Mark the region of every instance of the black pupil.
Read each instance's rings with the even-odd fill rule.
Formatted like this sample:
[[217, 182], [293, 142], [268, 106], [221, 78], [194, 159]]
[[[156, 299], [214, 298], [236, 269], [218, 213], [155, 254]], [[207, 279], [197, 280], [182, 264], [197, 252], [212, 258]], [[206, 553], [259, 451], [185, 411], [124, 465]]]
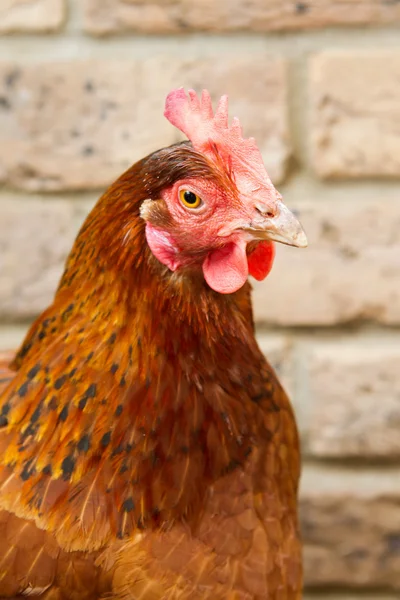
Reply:
[[197, 195], [192, 192], [187, 190], [187, 191], [184, 192], [184, 198], [186, 203], [189, 204], [196, 204], [197, 200]]

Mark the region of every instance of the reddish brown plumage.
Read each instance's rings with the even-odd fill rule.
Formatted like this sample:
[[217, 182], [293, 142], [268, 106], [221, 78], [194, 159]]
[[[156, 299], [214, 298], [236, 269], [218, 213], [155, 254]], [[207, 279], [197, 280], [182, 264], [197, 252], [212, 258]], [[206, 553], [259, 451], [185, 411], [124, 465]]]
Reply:
[[145, 223], [138, 214], [145, 199], [151, 199], [154, 218], [161, 224], [169, 218], [158, 196], [163, 189], [183, 177], [204, 178], [232, 187], [230, 176], [185, 143], [163, 150], [134, 165], [104, 195], [86, 221], [74, 245], [53, 304], [36, 320], [10, 367], [4, 356], [0, 379], [0, 523], [0, 596], [11, 597], [33, 589], [43, 598], [132, 599], [197, 598], [293, 600], [301, 597], [301, 560], [297, 526], [296, 502], [299, 471], [299, 454], [296, 428], [289, 401], [254, 339], [249, 283], [233, 294], [221, 295], [208, 288], [195, 261], [183, 273], [172, 273], [151, 254], [145, 239]]

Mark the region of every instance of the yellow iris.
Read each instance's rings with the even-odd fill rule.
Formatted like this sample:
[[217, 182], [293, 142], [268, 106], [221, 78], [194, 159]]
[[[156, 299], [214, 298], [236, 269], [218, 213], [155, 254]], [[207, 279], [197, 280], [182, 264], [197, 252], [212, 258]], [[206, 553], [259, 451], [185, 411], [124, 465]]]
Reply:
[[201, 205], [202, 201], [200, 197], [193, 192], [189, 190], [182, 189], [179, 193], [179, 198], [183, 205], [189, 208], [197, 208]]

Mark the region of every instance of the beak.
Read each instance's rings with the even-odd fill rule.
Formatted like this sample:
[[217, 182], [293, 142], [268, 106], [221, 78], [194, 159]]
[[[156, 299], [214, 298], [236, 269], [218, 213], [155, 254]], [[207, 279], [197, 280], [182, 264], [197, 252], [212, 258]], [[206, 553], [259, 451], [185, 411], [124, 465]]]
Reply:
[[275, 215], [271, 216], [270, 210], [262, 203], [257, 203], [256, 207], [257, 215], [254, 217], [249, 226], [243, 228], [251, 234], [256, 240], [270, 240], [301, 248], [307, 247], [308, 243], [305, 233], [299, 221], [283, 202], [279, 200], [276, 203]]

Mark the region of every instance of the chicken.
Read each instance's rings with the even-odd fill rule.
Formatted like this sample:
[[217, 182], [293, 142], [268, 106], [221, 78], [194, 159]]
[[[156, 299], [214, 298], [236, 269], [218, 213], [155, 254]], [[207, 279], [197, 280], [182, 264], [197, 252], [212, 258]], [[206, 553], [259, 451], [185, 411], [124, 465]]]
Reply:
[[301, 598], [302, 574], [297, 515], [297, 493], [300, 461], [297, 430], [289, 400], [255, 341], [248, 273], [261, 280], [271, 271], [274, 255], [274, 240], [301, 247], [307, 245], [304, 232], [270, 181], [254, 139], [243, 139], [238, 119], [228, 124], [227, 98], [223, 96], [214, 115], [208, 92], [199, 97], [180, 88], [167, 95], [165, 116], [191, 140], [159, 150], [135, 164], [109, 188], [87, 218], [75, 241], [52, 305], [35, 321], [16, 356], [1, 355], [0, 385], [0, 598], [34, 596], [48, 600], [149, 600], [174, 599], [251, 600], [292, 600]]

